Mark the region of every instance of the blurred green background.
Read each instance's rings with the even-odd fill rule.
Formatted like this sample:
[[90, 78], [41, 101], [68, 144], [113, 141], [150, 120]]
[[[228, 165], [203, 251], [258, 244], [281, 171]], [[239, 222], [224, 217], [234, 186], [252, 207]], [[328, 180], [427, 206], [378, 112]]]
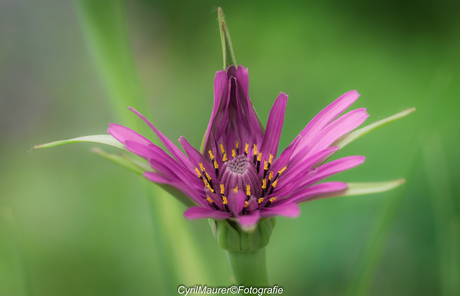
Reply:
[[[139, 77], [142, 93], [128, 103], [150, 117], [159, 129], [174, 141], [182, 135], [198, 148], [210, 115], [214, 73], [223, 67], [216, 8], [220, 5], [225, 12], [238, 62], [249, 68], [251, 97], [263, 122], [280, 90], [290, 95], [280, 145], [284, 149], [314, 115], [343, 93], [356, 88], [362, 95], [352, 108], [368, 107], [370, 123], [410, 107], [417, 107], [417, 112], [358, 140], [338, 153], [338, 157], [350, 155], [366, 155], [366, 164], [330, 179], [351, 182], [388, 180], [405, 177], [408, 183], [393, 191], [372, 195], [322, 200], [302, 205], [302, 216], [294, 220], [280, 217], [267, 249], [270, 282], [284, 287], [285, 295], [460, 295], [460, 203], [456, 189], [460, 173], [459, 141], [460, 45], [459, 1], [307, 1], [286, 3], [281, 1], [138, 1], [123, 2], [119, 21], [126, 22], [126, 29], [108, 26], [102, 35], [110, 51], [110, 39], [127, 34], [137, 74], [129, 76], [136, 82]], [[134, 128], [142, 124], [114, 98], [128, 88], [128, 93], [137, 93], [123, 78], [114, 86], [109, 81], [114, 70], [104, 66], [103, 56], [98, 55], [89, 26], [105, 21], [118, 1], [101, 1], [99, 7], [85, 9], [82, 3], [56, 0], [24, 1], [5, 0], [0, 4], [0, 295], [175, 295], [179, 284], [229, 286], [231, 273], [223, 250], [218, 247], [206, 221], [184, 221], [182, 205], [136, 175], [90, 152], [95, 145], [82, 144], [32, 151], [32, 145], [84, 135], [104, 134], [109, 122], [124, 123]], [[114, 47], [114, 68], [120, 60]]]

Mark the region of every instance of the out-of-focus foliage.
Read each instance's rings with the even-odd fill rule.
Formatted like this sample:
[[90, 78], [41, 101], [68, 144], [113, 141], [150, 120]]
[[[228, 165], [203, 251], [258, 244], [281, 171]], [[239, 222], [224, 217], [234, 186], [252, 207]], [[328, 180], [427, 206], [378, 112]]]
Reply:
[[[270, 281], [284, 287], [285, 295], [342, 295], [353, 290], [362, 265], [368, 242], [374, 235], [374, 226], [387, 200], [396, 199], [395, 218], [388, 222], [389, 234], [380, 246], [382, 255], [367, 283], [371, 295], [445, 295], [459, 288], [458, 272], [460, 223], [460, 200], [455, 190], [460, 174], [460, 158], [458, 154], [460, 41], [459, 1], [383, 2], [361, 1], [330, 1], [321, 2], [237, 1], [222, 4], [238, 62], [249, 68], [251, 97], [262, 120], [266, 121], [271, 106], [280, 90], [290, 95], [280, 146], [285, 148], [316, 113], [346, 91], [357, 89], [362, 95], [353, 107], [368, 107], [370, 123], [415, 106], [416, 112], [357, 140], [343, 148], [336, 156], [366, 155], [366, 164], [332, 178], [349, 182], [365, 182], [406, 178], [408, 183], [393, 192], [315, 201], [302, 206], [302, 215], [295, 220], [279, 218], [266, 252]], [[156, 295], [158, 284], [157, 254], [152, 254], [163, 242], [155, 240], [149, 203], [141, 185], [155, 186], [91, 152], [92, 144], [78, 144], [30, 152], [33, 145], [52, 141], [105, 132], [108, 123], [117, 121], [109, 106], [109, 98], [90, 56], [72, 2], [56, 0], [26, 1], [0, 1], [0, 295], [75, 295]], [[127, 21], [132, 50], [149, 108], [157, 127], [173, 141], [183, 135], [198, 148], [210, 115], [214, 72], [223, 68], [215, 2], [209, 1], [128, 1], [126, 5]], [[230, 284], [230, 272], [224, 251], [218, 247], [206, 221], [187, 222], [191, 235], [196, 238], [202, 260], [200, 269], [208, 269], [209, 282], [191, 282], [179, 277], [175, 284], [225, 286]], [[183, 252], [188, 246], [178, 244], [172, 252]], [[193, 272], [194, 266], [183, 267]], [[169, 219], [184, 219], [179, 215]]]

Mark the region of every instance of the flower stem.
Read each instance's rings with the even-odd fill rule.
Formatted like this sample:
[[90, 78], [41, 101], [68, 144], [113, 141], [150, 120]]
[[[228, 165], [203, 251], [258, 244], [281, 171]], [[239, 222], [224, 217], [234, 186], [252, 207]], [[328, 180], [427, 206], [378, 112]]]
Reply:
[[235, 280], [238, 285], [243, 285], [247, 287], [253, 286], [254, 287], [267, 287], [269, 284], [267, 270], [266, 266], [266, 262], [265, 247], [256, 251], [248, 252], [242, 252], [226, 251], [228, 260]]

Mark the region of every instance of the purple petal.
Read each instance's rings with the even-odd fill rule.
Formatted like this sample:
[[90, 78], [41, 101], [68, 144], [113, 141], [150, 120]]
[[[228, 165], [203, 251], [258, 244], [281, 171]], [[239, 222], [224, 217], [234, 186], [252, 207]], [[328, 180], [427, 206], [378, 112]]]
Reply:
[[168, 150], [179, 162], [190, 170], [194, 169], [193, 165], [187, 157], [165, 136], [148, 121], [145, 117], [136, 110], [134, 108], [128, 107], [129, 111], [130, 110], [143, 120], [155, 133], [157, 135]]
[[325, 128], [312, 139], [310, 144], [310, 148], [307, 154], [310, 155], [324, 149], [328, 147], [340, 137], [346, 134], [359, 126], [366, 120], [369, 115], [364, 107], [360, 109], [356, 109], [349, 112], [339, 118]]
[[261, 208], [260, 210], [261, 214], [261, 217], [266, 218], [271, 218], [277, 216], [283, 216], [291, 218], [295, 218], [299, 216], [300, 214], [300, 209], [297, 204], [293, 203], [288, 203], [278, 206], [273, 206], [265, 208]]
[[301, 144], [297, 148], [294, 154], [296, 154], [307, 145], [310, 140], [325, 127], [329, 124], [336, 118], [344, 111], [355, 102], [360, 95], [355, 89], [344, 94], [337, 99], [315, 116], [304, 129], [300, 134], [303, 139]]
[[328, 182], [324, 183], [318, 184], [301, 191], [300, 191], [288, 198], [273, 202], [274, 206], [281, 205], [290, 202], [298, 204], [303, 202], [308, 199], [321, 194], [339, 191], [346, 189], [348, 186], [348, 184], [343, 182]]
[[264, 158], [268, 159], [269, 155], [272, 154], [276, 157], [278, 145], [280, 137], [283, 124], [286, 107], [288, 96], [284, 93], [281, 92], [277, 98], [270, 112], [267, 123], [266, 130], [260, 150], [263, 154]]
[[255, 211], [255, 212], [241, 216], [238, 216], [238, 221], [240, 225], [241, 225], [243, 229], [250, 229], [254, 227], [258, 222], [260, 218], [260, 213], [259, 211]]
[[240, 190], [239, 191], [235, 193], [234, 190], [229, 190], [228, 202], [228, 206], [231, 212], [237, 215], [241, 212], [244, 206], [246, 198], [246, 196], [244, 192]]
[[184, 217], [189, 220], [202, 219], [206, 218], [210, 218], [218, 220], [223, 220], [228, 218], [232, 215], [230, 213], [214, 210], [209, 209], [197, 206], [193, 207], [191, 207], [187, 209], [184, 213]]
[[152, 143], [147, 139], [138, 133], [124, 126], [118, 124], [110, 123], [107, 132], [109, 133], [117, 140], [123, 144], [125, 144], [126, 141], [130, 141], [137, 142], [141, 144], [146, 146]]
[[223, 97], [227, 92], [228, 83], [228, 79], [227, 74], [225, 70], [221, 70], [223, 71], [217, 71], [215, 76], [214, 83], [214, 102], [210, 120], [207, 129], [206, 139], [206, 143], [208, 142], [209, 134], [214, 121], [217, 120], [218, 122], [222, 118], [216, 119], [216, 117], [218, 114], [219, 110]]
[[215, 174], [215, 170], [213, 166], [209, 164], [209, 163], [198, 150], [196, 150], [182, 135], [179, 139], [179, 141], [183, 147], [188, 156], [190, 160], [196, 168], [200, 168], [199, 163], [203, 163], [202, 164], [212, 179], [215, 180], [217, 179]]

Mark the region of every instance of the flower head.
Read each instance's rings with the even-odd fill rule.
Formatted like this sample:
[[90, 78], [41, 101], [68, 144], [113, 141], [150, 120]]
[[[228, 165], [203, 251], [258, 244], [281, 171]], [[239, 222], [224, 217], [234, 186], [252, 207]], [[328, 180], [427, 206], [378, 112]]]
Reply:
[[148, 160], [154, 172], [145, 172], [144, 176], [154, 182], [173, 186], [189, 197], [196, 205], [187, 209], [183, 215], [188, 219], [212, 218], [217, 220], [234, 219], [245, 229], [253, 228], [261, 218], [270, 218], [276, 216], [297, 217], [300, 213], [298, 205], [307, 201], [327, 196], [346, 189], [347, 184], [342, 182], [333, 182], [317, 183], [330, 176], [352, 168], [364, 162], [364, 156], [351, 156], [324, 163], [340, 147], [332, 146], [334, 142], [363, 123], [368, 116], [365, 108], [353, 110], [339, 117], [360, 95], [355, 91], [347, 92], [324, 109], [311, 121], [282, 153], [278, 156], [278, 145], [283, 123], [288, 95], [280, 93], [271, 109], [266, 127], [264, 131], [252, 106], [248, 93], [249, 82], [247, 69], [240, 65], [237, 69], [232, 65], [225, 70], [216, 72], [214, 84], [214, 105], [205, 137], [204, 149], [202, 153], [195, 149], [183, 136], [179, 140], [187, 156], [144, 117], [132, 108], [128, 108], [145, 121], [160, 139], [172, 156], [139, 134], [123, 126], [115, 124], [109, 124], [108, 132], [124, 145], [126, 149]]

